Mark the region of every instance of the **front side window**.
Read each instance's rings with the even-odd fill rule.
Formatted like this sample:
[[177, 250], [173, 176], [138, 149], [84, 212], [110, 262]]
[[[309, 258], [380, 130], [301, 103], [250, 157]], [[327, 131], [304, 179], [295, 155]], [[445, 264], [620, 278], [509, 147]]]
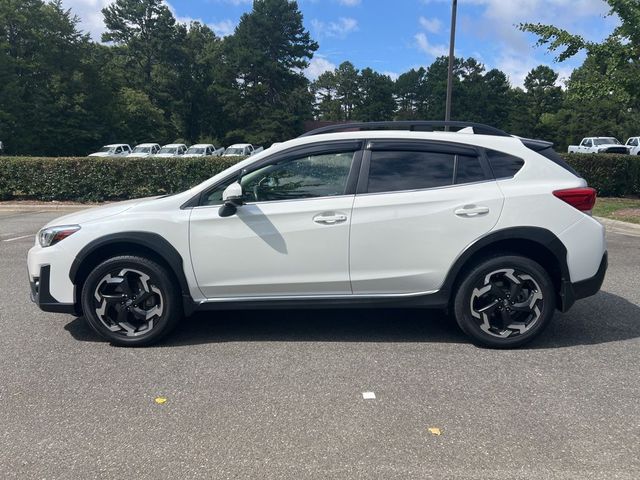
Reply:
[[443, 153], [413, 151], [371, 151], [368, 189], [368, 193], [377, 193], [430, 188], [453, 185], [455, 155]]
[[[244, 201], [249, 203], [335, 196], [344, 194], [354, 154], [353, 152], [344, 152], [306, 156], [302, 158], [290, 159], [263, 167], [244, 175], [241, 182], [244, 194]], [[222, 205], [222, 194], [225, 188], [236, 179], [224, 183], [205, 195], [202, 205]]]

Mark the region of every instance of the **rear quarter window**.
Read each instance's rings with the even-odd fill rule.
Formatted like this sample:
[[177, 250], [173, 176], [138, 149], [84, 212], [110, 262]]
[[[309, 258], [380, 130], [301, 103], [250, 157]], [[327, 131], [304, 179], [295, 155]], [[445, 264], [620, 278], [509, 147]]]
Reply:
[[524, 165], [524, 160], [518, 157], [497, 151], [490, 150], [486, 150], [486, 154], [491, 168], [496, 179], [512, 178]]

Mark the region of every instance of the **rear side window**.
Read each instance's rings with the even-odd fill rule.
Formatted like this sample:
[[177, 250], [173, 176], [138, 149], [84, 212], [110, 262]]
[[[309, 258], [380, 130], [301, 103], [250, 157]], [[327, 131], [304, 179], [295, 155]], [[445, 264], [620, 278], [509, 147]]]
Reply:
[[451, 185], [453, 181], [455, 155], [451, 154], [414, 151], [371, 151], [368, 192], [375, 193], [432, 188]]
[[456, 159], [456, 163], [454, 183], [459, 184], [477, 182], [486, 180], [485, 174], [481, 164], [479, 158], [465, 155], [458, 155]]
[[490, 150], [486, 150], [486, 154], [493, 173], [496, 179], [507, 178], [511, 178], [521, 169], [525, 162], [520, 158], [501, 152]]

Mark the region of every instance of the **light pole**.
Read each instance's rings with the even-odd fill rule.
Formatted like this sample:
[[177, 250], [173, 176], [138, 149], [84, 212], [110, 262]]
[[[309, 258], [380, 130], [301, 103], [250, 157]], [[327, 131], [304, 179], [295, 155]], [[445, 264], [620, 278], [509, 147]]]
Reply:
[[452, 0], [452, 7], [451, 28], [450, 37], [449, 60], [448, 71], [446, 100], [445, 117], [445, 121], [451, 121], [452, 88], [453, 80], [453, 66], [455, 58], [455, 32], [456, 26], [457, 4], [457, 0]]

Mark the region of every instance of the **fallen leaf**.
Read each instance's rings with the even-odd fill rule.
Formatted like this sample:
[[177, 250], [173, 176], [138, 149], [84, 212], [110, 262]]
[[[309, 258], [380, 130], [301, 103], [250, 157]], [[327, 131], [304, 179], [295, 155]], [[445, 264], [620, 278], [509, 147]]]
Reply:
[[440, 436], [442, 433], [441, 429], [436, 427], [429, 427], [428, 430], [431, 434], [436, 436]]
[[155, 399], [155, 403], [160, 404], [162, 404], [166, 403], [167, 399], [168, 398], [162, 397], [158, 397], [156, 398]]

